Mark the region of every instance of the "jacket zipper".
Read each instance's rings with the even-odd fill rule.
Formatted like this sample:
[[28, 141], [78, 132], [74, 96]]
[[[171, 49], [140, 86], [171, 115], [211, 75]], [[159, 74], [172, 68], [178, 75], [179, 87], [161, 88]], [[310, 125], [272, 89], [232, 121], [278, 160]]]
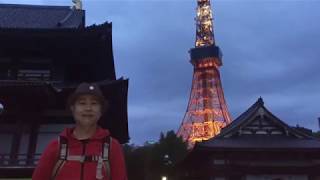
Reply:
[[[80, 142], [82, 142], [82, 156], [85, 156], [86, 147], [87, 141], [85, 140]], [[81, 172], [80, 176], [80, 180], [83, 180], [84, 176], [83, 178], [84, 174], [84, 162], [81, 162], [81, 169], [80, 174]]]

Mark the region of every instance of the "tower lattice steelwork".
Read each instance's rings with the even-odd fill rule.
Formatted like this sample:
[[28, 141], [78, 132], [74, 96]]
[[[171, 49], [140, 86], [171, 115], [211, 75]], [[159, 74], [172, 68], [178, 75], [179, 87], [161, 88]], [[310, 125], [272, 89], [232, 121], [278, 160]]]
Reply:
[[194, 67], [194, 71], [191, 92], [187, 110], [177, 134], [187, 141], [191, 148], [195, 142], [209, 139], [217, 135], [223, 127], [230, 123], [231, 119], [227, 107], [225, 100], [220, 78], [220, 74], [218, 69], [222, 64], [222, 55], [219, 47], [215, 45], [215, 42], [213, 30], [212, 12], [210, 2], [210, 0], [197, 0], [196, 33], [196, 37], [195, 48], [190, 49], [191, 62]]

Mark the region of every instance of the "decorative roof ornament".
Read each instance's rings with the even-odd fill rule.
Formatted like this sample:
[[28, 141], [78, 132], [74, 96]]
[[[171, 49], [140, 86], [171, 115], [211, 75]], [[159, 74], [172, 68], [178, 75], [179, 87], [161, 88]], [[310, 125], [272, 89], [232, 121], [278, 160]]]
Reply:
[[82, 0], [73, 0], [71, 1], [75, 4], [71, 7], [74, 9], [78, 10], [82, 10]]

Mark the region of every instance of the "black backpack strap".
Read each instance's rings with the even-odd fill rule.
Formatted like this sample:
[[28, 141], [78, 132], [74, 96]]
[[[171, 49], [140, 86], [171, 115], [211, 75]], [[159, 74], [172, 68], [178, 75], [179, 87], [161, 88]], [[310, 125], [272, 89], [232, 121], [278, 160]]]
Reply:
[[60, 171], [67, 159], [68, 153], [68, 142], [66, 138], [62, 136], [59, 136], [58, 140], [59, 146], [59, 154], [58, 159], [52, 171], [51, 178], [51, 180], [54, 180]]

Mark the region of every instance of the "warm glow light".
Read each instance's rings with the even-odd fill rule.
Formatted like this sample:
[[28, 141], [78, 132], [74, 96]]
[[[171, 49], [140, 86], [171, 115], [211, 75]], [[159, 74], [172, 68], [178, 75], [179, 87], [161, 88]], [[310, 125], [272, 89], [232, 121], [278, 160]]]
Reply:
[[[220, 57], [214, 57], [210, 56], [200, 59], [192, 59], [192, 64], [194, 67], [194, 72], [191, 91], [188, 108], [178, 131], [177, 135], [181, 137], [188, 142], [188, 147], [192, 148], [196, 142], [210, 139], [216, 136], [220, 133], [221, 129], [231, 122], [231, 119], [225, 102], [220, 78], [219, 69], [218, 69], [222, 64]], [[198, 0], [198, 4], [196, 18], [196, 39], [195, 44], [197, 49], [198, 48], [215, 45], [213, 31], [213, 19], [210, 0]]]
[[165, 176], [162, 176], [161, 180], [167, 180], [169, 179]]
[[0, 114], [3, 112], [4, 108], [4, 107], [0, 101]]
[[227, 125], [223, 122], [217, 121], [209, 121], [205, 122], [193, 123], [191, 127], [192, 129], [191, 134], [189, 138], [189, 141], [194, 142], [200, 142], [204, 140], [207, 140], [220, 133], [221, 129]]
[[212, 23], [212, 13], [211, 9], [210, 2], [209, 0], [200, 0], [202, 1], [198, 1], [197, 16], [196, 18], [197, 30], [196, 47], [206, 46], [210, 45], [214, 43], [212, 28], [213, 24]]

